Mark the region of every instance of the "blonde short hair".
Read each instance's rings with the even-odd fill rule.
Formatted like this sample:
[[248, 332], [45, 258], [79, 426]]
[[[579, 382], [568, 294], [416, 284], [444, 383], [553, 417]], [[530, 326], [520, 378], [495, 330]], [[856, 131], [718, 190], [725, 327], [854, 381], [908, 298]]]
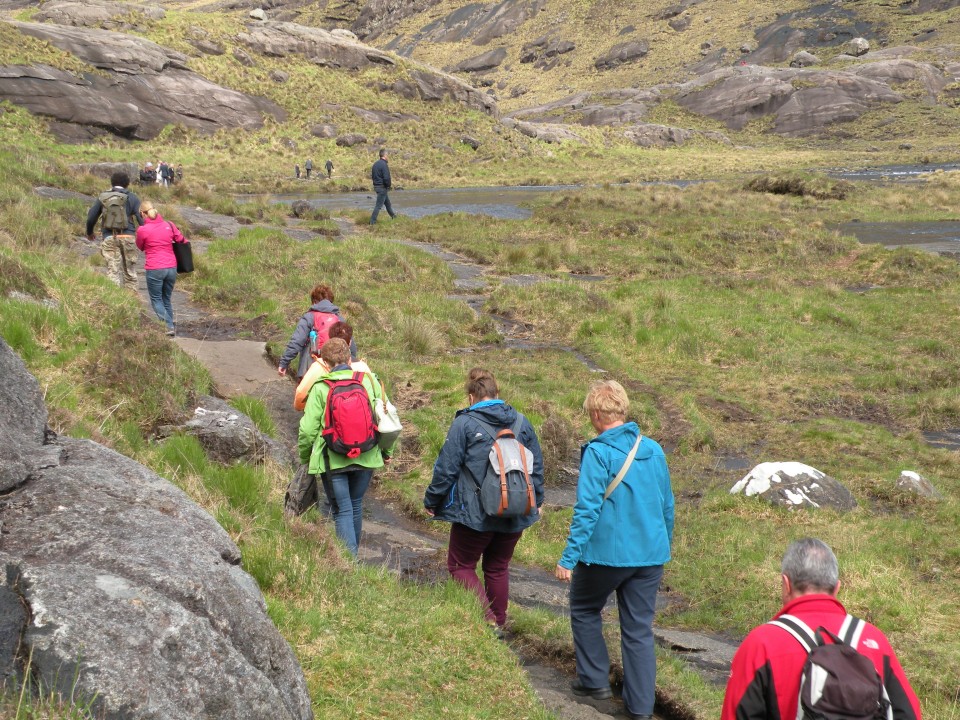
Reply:
[[584, 401], [583, 408], [588, 413], [597, 412], [602, 420], [606, 422], [617, 420], [625, 421], [630, 406], [630, 402], [626, 392], [620, 383], [613, 380], [605, 380], [592, 385]]

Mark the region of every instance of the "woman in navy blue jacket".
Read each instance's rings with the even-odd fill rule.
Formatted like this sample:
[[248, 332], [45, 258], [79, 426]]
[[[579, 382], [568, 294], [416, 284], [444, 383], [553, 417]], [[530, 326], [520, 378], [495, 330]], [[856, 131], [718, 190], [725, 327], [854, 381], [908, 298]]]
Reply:
[[[475, 367], [469, 372], [465, 386], [470, 406], [457, 412], [435, 464], [432, 481], [424, 495], [424, 507], [429, 515], [451, 523], [447, 565], [452, 578], [476, 592], [485, 608], [487, 620], [501, 629], [505, 624], [509, 589], [509, 564], [523, 531], [539, 519], [539, 509], [543, 502], [543, 459], [538, 439], [530, 422], [513, 408], [500, 399], [496, 380], [490, 371]], [[533, 453], [533, 465], [530, 477], [535, 493], [536, 506], [529, 515], [504, 518], [487, 515], [481, 506], [478, 489], [489, 463], [488, 458], [494, 439], [482, 423], [497, 428], [513, 428], [518, 441]], [[484, 578], [482, 585], [477, 575], [476, 567], [481, 558]]]
[[635, 422], [625, 422], [630, 403], [622, 385], [612, 380], [593, 385], [583, 405], [598, 436], [583, 447], [576, 503], [567, 543], [554, 573], [560, 580], [571, 581], [570, 610], [578, 679], [572, 686], [574, 694], [602, 699], [612, 696], [609, 684], [609, 658], [603, 637], [601, 612], [611, 592], [617, 592], [624, 676], [623, 697], [629, 718], [651, 718], [654, 708], [656, 666], [652, 626], [657, 592], [665, 563], [669, 561], [674, 519], [674, 500], [664, 453], [657, 443], [641, 435]]

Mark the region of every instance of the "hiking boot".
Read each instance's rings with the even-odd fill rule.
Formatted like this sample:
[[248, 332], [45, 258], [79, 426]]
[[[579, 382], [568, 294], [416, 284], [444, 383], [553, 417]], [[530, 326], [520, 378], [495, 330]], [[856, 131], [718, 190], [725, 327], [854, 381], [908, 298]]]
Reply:
[[590, 688], [583, 686], [578, 680], [571, 684], [571, 689], [574, 695], [585, 697], [590, 697], [594, 699], [601, 700], [611, 698], [613, 694], [610, 687]]

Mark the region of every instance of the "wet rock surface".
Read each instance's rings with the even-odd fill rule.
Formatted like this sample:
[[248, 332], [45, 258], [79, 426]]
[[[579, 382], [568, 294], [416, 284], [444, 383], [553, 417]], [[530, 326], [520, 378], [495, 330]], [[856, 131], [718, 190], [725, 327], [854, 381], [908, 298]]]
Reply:
[[95, 716], [115, 720], [135, 720], [151, 718], [290, 719], [307, 720], [313, 717], [304, 677], [290, 647], [271, 623], [256, 582], [239, 567], [241, 553], [223, 529], [181, 491], [140, 464], [90, 441], [56, 437], [46, 429], [46, 411], [38, 384], [6, 343], [0, 338], [0, 454], [7, 491], [0, 500], [4, 536], [0, 557], [6, 569], [0, 585], [0, 608], [5, 609], [0, 637], [0, 676], [21, 677], [28, 657], [34, 680], [69, 697], [90, 698]]

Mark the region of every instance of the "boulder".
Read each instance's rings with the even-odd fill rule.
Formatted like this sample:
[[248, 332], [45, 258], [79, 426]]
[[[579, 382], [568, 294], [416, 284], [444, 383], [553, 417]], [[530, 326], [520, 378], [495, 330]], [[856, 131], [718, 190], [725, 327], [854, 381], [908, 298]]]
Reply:
[[264, 114], [284, 120], [287, 114], [275, 103], [222, 87], [187, 69], [185, 56], [139, 37], [101, 30], [29, 23], [12, 23], [22, 32], [49, 42], [106, 72], [80, 77], [47, 65], [0, 67], [0, 100], [9, 100], [37, 114], [49, 116], [64, 123], [97, 127], [129, 139], [152, 139], [167, 125], [179, 125], [205, 132], [213, 132], [224, 127], [254, 129], [262, 126]]
[[859, 57], [866, 54], [870, 49], [870, 45], [869, 41], [862, 37], [857, 37], [848, 42], [845, 49], [847, 53], [855, 57]]
[[468, 135], [463, 135], [460, 139], [461, 144], [465, 144], [475, 151], [482, 145], [481, 141]]
[[638, 124], [624, 131], [624, 136], [632, 142], [641, 147], [655, 147], [662, 148], [670, 146], [680, 146], [698, 134], [694, 130], [653, 124]]
[[265, 11], [261, 8], [257, 8], [249, 11], [249, 17], [254, 20], [261, 21], [266, 21], [266, 15]]
[[730, 494], [744, 494], [748, 497], [758, 495], [773, 505], [794, 509], [799, 507], [810, 508], [831, 508], [841, 511], [853, 510], [857, 504], [850, 491], [833, 478], [807, 465], [796, 462], [768, 462], [755, 466], [751, 472], [731, 488]]
[[358, 133], [349, 133], [337, 138], [336, 145], [342, 147], [352, 147], [360, 144], [364, 144], [368, 141], [365, 135]]
[[911, 471], [902, 471], [896, 483], [896, 487], [900, 490], [918, 495], [929, 499], [940, 500], [944, 497], [929, 480], [915, 472]]
[[130, 162], [102, 162], [100, 163], [83, 163], [70, 165], [69, 168], [73, 173], [87, 173], [104, 179], [109, 181], [113, 173], [118, 172], [125, 172], [131, 180], [131, 185], [139, 176], [139, 167], [136, 163]]
[[331, 124], [317, 124], [312, 127], [310, 131], [311, 135], [320, 138], [334, 138], [338, 135], [338, 130], [336, 126]]
[[299, 55], [321, 66], [357, 70], [375, 65], [395, 65], [396, 61], [393, 56], [380, 50], [340, 36], [319, 28], [308, 27], [289, 22], [265, 21], [247, 26], [247, 31], [238, 34], [237, 39], [253, 52], [270, 57], [285, 57]]
[[165, 11], [161, 5], [119, 2], [112, 0], [53, 0], [43, 3], [33, 17], [33, 21], [80, 27], [111, 29], [121, 29], [129, 27], [129, 21], [138, 15], [150, 20], [159, 20], [165, 18]]
[[224, 47], [218, 43], [206, 38], [192, 38], [187, 41], [201, 53], [209, 55], [218, 56], [223, 55], [225, 51]]
[[242, 65], [246, 67], [252, 67], [256, 64], [254, 60], [247, 52], [240, 48], [234, 48], [232, 51], [235, 59]]
[[[892, 58], [863, 64], [848, 70], [859, 77], [866, 78], [894, 86], [910, 83], [916, 83], [922, 86], [929, 98], [935, 99], [946, 86], [953, 82], [953, 78], [947, 75], [933, 64], [900, 58]], [[871, 59], [876, 55], [871, 53]]]
[[506, 59], [507, 53], [507, 48], [500, 47], [462, 61], [456, 65], [455, 70], [462, 72], [484, 72], [496, 68]]
[[451, 75], [435, 70], [423, 64], [410, 71], [410, 77], [416, 87], [419, 98], [424, 101], [441, 101], [445, 99], [455, 100], [471, 108], [479, 110], [496, 117], [499, 113], [496, 101], [491, 96], [476, 89]]
[[353, 32], [347, 29], [343, 28], [335, 28], [330, 31], [334, 37], [346, 39], [354, 42], [358, 41], [358, 36]]
[[313, 716], [305, 679], [291, 649], [271, 622], [256, 581], [240, 567], [241, 552], [217, 522], [175, 486], [143, 466], [91, 441], [56, 436], [46, 428], [47, 415], [40, 386], [0, 337], [0, 476], [5, 487], [0, 507], [4, 537], [0, 557], [5, 571], [0, 582], [0, 676], [16, 680], [28, 660], [33, 684], [52, 694], [89, 700], [92, 715], [107, 720], [186, 720], [201, 717], [222, 720], [310, 720]]
[[285, 446], [261, 433], [251, 419], [222, 400], [208, 396], [200, 396], [193, 417], [180, 429], [187, 434], [196, 437], [211, 458], [223, 463], [245, 462], [250, 463], [261, 462], [268, 457], [279, 464], [292, 467], [293, 459]]
[[642, 58], [649, 52], [649, 43], [643, 39], [638, 41], [631, 41], [615, 45], [609, 51], [597, 58], [594, 64], [596, 69], [601, 71], [613, 69], [623, 64], [633, 62]]
[[283, 71], [274, 69], [269, 72], [269, 76], [271, 80], [279, 84], [283, 84], [289, 80], [289, 74]]
[[545, 143], [558, 144], [572, 141], [581, 143], [584, 141], [565, 125], [546, 123], [535, 123], [515, 120], [511, 118], [505, 118], [500, 122], [506, 127], [516, 130], [526, 136]]
[[291, 214], [296, 218], [303, 218], [309, 215], [313, 209], [309, 202], [302, 200], [296, 200], [291, 205]]
[[813, 54], [806, 51], [798, 51], [790, 60], [790, 67], [802, 68], [820, 64], [820, 58]]

